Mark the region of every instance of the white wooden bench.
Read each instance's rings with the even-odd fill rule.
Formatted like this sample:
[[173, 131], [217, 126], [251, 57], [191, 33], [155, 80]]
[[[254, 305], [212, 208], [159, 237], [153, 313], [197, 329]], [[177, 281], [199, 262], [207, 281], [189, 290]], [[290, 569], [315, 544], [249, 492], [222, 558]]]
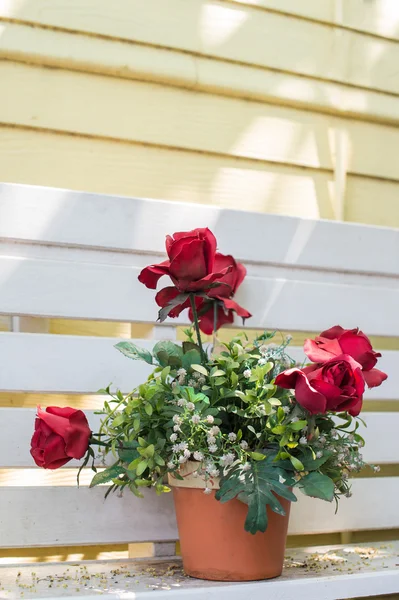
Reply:
[[[104, 489], [62, 485], [62, 473], [69, 474], [72, 462], [57, 474], [35, 470], [29, 452], [35, 410], [31, 408], [12, 408], [11, 393], [42, 393], [44, 406], [47, 394], [91, 394], [111, 382], [127, 393], [147, 375], [145, 365], [128, 361], [112, 348], [116, 339], [45, 333], [49, 318], [96, 320], [154, 324], [156, 316], [155, 295], [136, 280], [139, 269], [162, 256], [165, 234], [207, 225], [217, 236], [220, 248], [246, 264], [249, 275], [238, 296], [253, 315], [248, 327], [316, 332], [338, 323], [346, 327], [360, 326], [367, 334], [386, 338], [399, 336], [399, 230], [218, 209], [214, 207], [87, 194], [55, 189], [5, 184], [0, 186], [0, 314], [12, 316], [13, 331], [0, 334], [0, 391], [10, 393], [9, 406], [1, 408], [0, 465], [2, 474], [24, 468], [25, 486], [9, 484], [3, 474], [0, 498], [0, 547], [9, 548], [125, 543], [149, 541], [170, 543], [178, 539], [171, 496], [148, 494], [144, 502], [128, 494], [121, 499], [114, 496], [104, 502]], [[283, 578], [270, 582], [227, 585], [186, 580], [180, 573], [178, 559], [157, 562], [156, 567], [142, 562], [41, 565], [0, 569], [0, 598], [75, 596], [95, 596], [102, 592], [118, 598], [147, 598], [156, 588], [158, 598], [223, 598], [334, 599], [399, 593], [399, 544], [386, 543], [359, 550], [351, 546], [317, 549], [291, 551]], [[333, 505], [301, 496], [292, 510], [290, 534], [343, 533], [366, 530], [399, 528], [399, 477], [360, 477], [353, 481], [353, 499], [343, 500], [336, 516]], [[386, 411], [387, 402], [399, 399], [399, 350], [385, 350], [379, 366], [390, 375], [384, 386], [366, 393], [366, 401], [382, 401], [386, 412], [365, 412], [366, 460], [382, 466], [399, 462], [397, 443], [399, 412]], [[174, 338], [185, 316], [152, 329], [155, 338]], [[86, 410], [94, 429], [99, 417]], [[139, 344], [154, 344], [151, 339]]]

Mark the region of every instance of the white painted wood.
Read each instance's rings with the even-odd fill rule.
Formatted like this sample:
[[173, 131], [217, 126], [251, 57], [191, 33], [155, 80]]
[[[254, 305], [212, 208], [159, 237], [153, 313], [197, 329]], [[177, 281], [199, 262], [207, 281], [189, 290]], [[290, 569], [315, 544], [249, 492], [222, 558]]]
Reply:
[[[364, 598], [373, 595], [396, 593], [399, 589], [399, 573], [397, 566], [398, 542], [387, 545], [381, 543], [373, 544], [374, 554], [371, 554], [369, 545], [325, 546], [288, 550], [282, 576], [273, 580], [241, 584], [208, 582], [183, 576], [180, 559], [158, 560], [143, 560], [93, 561], [45, 564], [34, 565], [36, 579], [33, 588], [24, 592], [26, 598], [84, 598], [94, 600], [100, 593], [106, 598], [119, 599], [123, 597], [146, 600], [155, 596], [161, 600], [175, 599], [242, 600], [248, 598], [255, 600], [271, 599], [276, 600], [343, 600], [349, 597]], [[21, 590], [17, 582], [32, 584], [32, 565], [0, 566], [1, 581], [7, 592], [7, 597], [18, 598]], [[309, 561], [310, 554], [316, 564], [322, 567], [321, 572], [304, 568], [304, 564]], [[67, 582], [63, 585], [51, 584], [51, 578], [54, 582], [62, 578]]]
[[[3, 367], [0, 371], [0, 390], [5, 391], [72, 393], [94, 393], [112, 383], [113, 389], [118, 388], [125, 392], [129, 392], [145, 380], [151, 370], [151, 366], [141, 361], [129, 360], [113, 347], [120, 340], [115, 338], [34, 334], [22, 334], [2, 332], [0, 336], [0, 357]], [[397, 399], [399, 386], [397, 366], [399, 351], [385, 351], [379, 362], [379, 367], [390, 375], [382, 387], [367, 391], [365, 395], [366, 399]], [[289, 355], [302, 362], [305, 358], [301, 348], [292, 348]], [[152, 348], [155, 340], [133, 340], [137, 345], [147, 348]]]
[[[127, 492], [122, 499], [114, 496], [104, 501], [105, 487], [91, 489], [84, 487], [61, 487], [3, 487], [0, 496], [0, 513], [1, 545], [5, 547], [24, 547], [90, 544], [123, 543], [146, 541], [171, 541], [177, 538], [172, 498], [169, 493], [157, 498], [154, 493], [147, 493], [144, 501]], [[378, 482], [372, 479], [356, 479], [353, 483], [353, 498], [342, 500], [337, 515], [335, 515], [335, 504], [309, 498], [298, 492], [298, 502], [291, 507], [289, 534], [326, 533], [337, 531], [348, 531], [399, 528], [399, 515], [397, 509], [397, 497], [399, 493], [399, 478], [379, 478]]]
[[[7, 424], [0, 439], [0, 468], [23, 468], [34, 467], [34, 462], [29, 453], [30, 443], [34, 427], [36, 409], [12, 408], [0, 408], [0, 423]], [[363, 413], [362, 418], [367, 423], [367, 427], [361, 426], [359, 432], [366, 439], [366, 444], [362, 452], [365, 460], [373, 464], [399, 463], [399, 454], [396, 439], [396, 434], [399, 428], [399, 413], [385, 413]], [[101, 416], [94, 414], [94, 411], [84, 410], [93, 432], [97, 432], [101, 421]], [[65, 468], [74, 467], [80, 464], [80, 461], [71, 461]], [[43, 408], [50, 404], [44, 394], [42, 404]], [[101, 459], [96, 460], [97, 465], [101, 466]], [[107, 462], [112, 463], [112, 455]]]
[[[293, 266], [399, 275], [399, 230], [350, 224], [230, 210], [211, 206], [128, 198], [33, 186], [2, 183], [0, 187], [0, 238], [47, 244], [90, 247], [139, 253], [164, 253], [164, 237], [172, 232], [207, 226], [215, 233], [222, 253], [232, 253], [243, 262], [252, 261]], [[267, 231], [267, 247], [261, 251], [260, 242]], [[151, 237], [147, 234], [151, 227]]]
[[149, 492], [143, 501], [129, 492], [120, 499], [115, 493], [104, 501], [105, 487], [90, 489], [86, 487], [40, 487], [34, 488], [6, 487], [1, 489], [0, 500], [0, 513], [1, 547], [19, 547], [64, 546], [78, 544], [101, 544], [177, 540], [177, 533], [173, 503], [171, 494], [165, 494], [161, 497]]

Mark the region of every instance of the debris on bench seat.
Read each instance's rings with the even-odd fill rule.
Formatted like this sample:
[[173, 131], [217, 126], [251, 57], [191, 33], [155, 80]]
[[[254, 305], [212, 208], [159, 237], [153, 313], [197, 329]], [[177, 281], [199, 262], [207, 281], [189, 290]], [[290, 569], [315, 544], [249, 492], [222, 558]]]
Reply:
[[7, 565], [0, 567], [0, 596], [1, 600], [80, 597], [93, 598], [101, 595], [128, 600], [153, 597], [161, 599], [171, 598], [202, 598], [219, 600], [264, 599], [267, 590], [268, 597], [280, 600], [320, 599], [327, 600], [373, 596], [399, 592], [399, 542], [313, 547], [287, 550], [284, 571], [280, 578], [261, 582], [243, 583], [206, 582], [185, 576], [180, 559], [148, 559], [54, 563], [35, 563], [28, 565]]

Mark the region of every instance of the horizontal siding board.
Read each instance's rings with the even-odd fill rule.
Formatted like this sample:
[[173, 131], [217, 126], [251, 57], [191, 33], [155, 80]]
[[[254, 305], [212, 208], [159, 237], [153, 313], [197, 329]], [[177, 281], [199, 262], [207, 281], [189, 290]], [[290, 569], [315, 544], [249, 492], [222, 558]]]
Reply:
[[266, 164], [255, 161], [244, 161], [236, 158], [222, 157], [92, 139], [5, 127], [0, 129], [0, 180], [4, 182], [34, 184], [95, 192], [209, 204], [225, 207], [314, 218], [334, 218], [332, 174], [315, 171], [305, 171], [301, 168]]
[[308, 76], [334, 80], [399, 93], [399, 78], [396, 67], [399, 56], [399, 47], [387, 40], [379, 39], [343, 30], [338, 37], [330, 26], [267, 11], [260, 11], [248, 5], [202, 0], [194, 0], [188, 3], [183, 0], [174, 0], [166, 5], [160, 0], [132, 0], [128, 5], [122, 0], [114, 1], [111, 5], [104, 0], [73, 0], [66, 5], [62, 0], [39, 0], [35, 3], [17, 4], [3, 2], [2, 15], [24, 21], [117, 37], [147, 44], [159, 45], [264, 67], [292, 71]]
[[9, 60], [114, 76], [121, 78], [156, 82], [214, 94], [296, 106], [346, 116], [356, 116], [366, 120], [380, 121], [395, 124], [399, 119], [399, 107], [396, 97], [373, 90], [350, 87], [342, 84], [307, 78], [291, 73], [285, 73], [199, 56], [194, 57], [176, 50], [171, 50], [92, 36], [44, 29], [13, 23], [0, 23], [0, 56]]
[[[0, 422], [7, 424], [7, 429], [0, 438], [0, 468], [26, 468], [33, 467], [34, 463], [29, 451], [30, 441], [33, 431], [36, 410], [20, 408], [0, 408]], [[365, 461], [375, 464], [390, 464], [399, 462], [399, 453], [397, 448], [396, 433], [399, 427], [399, 413], [365, 413], [361, 416], [368, 426], [360, 425], [359, 433], [365, 438], [366, 444], [362, 452]], [[101, 416], [94, 413], [94, 411], [84, 410], [89, 422], [91, 430], [97, 433], [101, 420]], [[67, 467], [76, 467], [80, 462], [75, 460], [68, 463]], [[43, 408], [49, 404], [43, 396], [42, 403]], [[112, 455], [107, 462], [113, 463]], [[101, 462], [98, 458], [97, 465], [101, 466]], [[14, 434], [18, 431], [17, 440]], [[383, 438], [385, 444], [380, 444]]]
[[[227, 253], [231, 253], [244, 262], [265, 262], [290, 266], [334, 270], [399, 275], [399, 230], [346, 224], [328, 221], [301, 219], [273, 215], [234, 211], [217, 207], [91, 194], [59, 189], [20, 185], [0, 184], [0, 239], [38, 243], [101, 248], [108, 250], [121, 250], [125, 252], [164, 254], [164, 238], [174, 230], [190, 230], [196, 227], [209, 227], [217, 237], [220, 248]], [[260, 256], [258, 243], [266, 230], [268, 241], [267, 254]], [[146, 235], [149, 227], [153, 235]], [[290, 246], [287, 252], [287, 240]]]
[[[104, 488], [95, 489], [66, 487], [29, 487], [9, 487], [1, 489], [0, 506], [1, 545], [5, 547], [31, 547], [85, 544], [125, 543], [147, 541], [165, 541], [177, 539], [177, 531], [171, 494], [166, 494], [158, 497], [153, 493], [148, 493], [144, 502], [127, 492], [121, 500], [114, 495], [104, 501]], [[298, 503], [292, 506], [289, 533], [293, 535], [312, 533], [327, 533], [337, 531], [352, 531], [383, 528], [388, 529], [399, 527], [399, 520], [396, 497], [399, 492], [399, 478], [380, 478], [376, 481], [371, 479], [358, 479], [353, 482], [353, 497], [349, 500], [343, 499], [335, 516], [335, 503], [329, 503], [304, 496], [298, 492]], [[384, 510], [381, 510], [381, 497], [384, 497]], [[71, 518], [59, 518], [64, 512]], [[99, 522], [107, 526], [98, 527]]]
[[[345, 170], [356, 174], [397, 179], [399, 170], [399, 156], [395, 149], [399, 146], [399, 128], [339, 119], [311, 112], [201, 93], [147, 83], [79, 73], [58, 69], [52, 70], [4, 61], [0, 66], [0, 76], [9, 93], [0, 98], [1, 121], [5, 124], [14, 124], [80, 134], [114, 138], [129, 141], [218, 154], [247, 159], [332, 170], [336, 167], [338, 149], [336, 139], [338, 132], [345, 145]], [[29, 102], [25, 101], [29, 89]]]
[[[157, 313], [153, 293], [138, 282], [139, 268], [127, 265], [91, 263], [85, 262], [82, 256], [75, 255], [75, 260], [56, 260], [15, 256], [0, 256], [0, 267], [2, 290], [0, 301], [0, 314], [29, 315], [34, 316], [121, 321], [154, 322]], [[264, 267], [258, 276], [248, 276], [237, 294], [237, 299], [252, 313], [251, 328], [277, 327], [284, 330], [315, 331], [324, 329], [336, 321], [350, 327], [358, 323], [370, 335], [399, 336], [399, 324], [396, 317], [399, 298], [397, 280], [366, 276], [355, 283], [341, 283], [327, 276], [293, 272]], [[183, 317], [179, 322], [187, 322], [187, 317]]]
[[[0, 391], [18, 391], [68, 393], [94, 393], [111, 383], [125, 392], [129, 392], [145, 380], [151, 369], [149, 365], [140, 361], [131, 361], [114, 349], [114, 344], [119, 340], [110, 338], [95, 338], [41, 334], [0, 333], [0, 353], [4, 367], [0, 372]], [[381, 388], [375, 388], [366, 392], [366, 399], [396, 399], [398, 392], [398, 377], [396, 370], [399, 352], [395, 351], [384, 351], [379, 363], [380, 368], [388, 373], [389, 377]], [[297, 360], [303, 361], [304, 357], [301, 349], [292, 348], [289, 353]], [[150, 348], [156, 343], [152, 340], [135, 340], [139, 346]]]

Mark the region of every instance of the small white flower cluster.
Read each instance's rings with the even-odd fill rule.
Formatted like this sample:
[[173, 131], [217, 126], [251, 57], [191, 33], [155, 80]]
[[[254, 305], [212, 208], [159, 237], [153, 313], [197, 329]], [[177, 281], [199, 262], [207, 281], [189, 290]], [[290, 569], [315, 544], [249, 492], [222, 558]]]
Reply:
[[230, 452], [231, 453], [224, 454], [220, 459], [221, 464], [225, 467], [229, 466], [234, 462], [235, 458], [236, 458], [234, 454]]

